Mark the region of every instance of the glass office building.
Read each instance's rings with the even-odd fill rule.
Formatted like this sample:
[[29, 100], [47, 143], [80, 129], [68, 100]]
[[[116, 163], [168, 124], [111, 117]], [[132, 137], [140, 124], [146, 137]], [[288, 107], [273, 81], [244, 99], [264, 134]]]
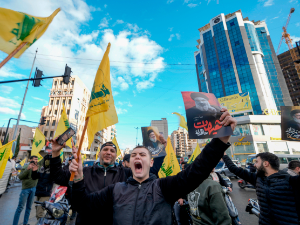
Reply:
[[194, 53], [199, 87], [200, 92], [214, 93], [218, 98], [243, 92], [249, 92], [254, 114], [262, 114], [265, 109], [276, 109], [280, 110], [280, 106], [291, 106], [293, 105], [280, 67], [265, 22], [250, 22], [247, 18], [243, 19], [241, 11], [236, 12], [228, 15], [221, 14], [210, 20], [210, 23], [199, 29], [200, 33], [200, 38], [197, 47], [199, 50]]

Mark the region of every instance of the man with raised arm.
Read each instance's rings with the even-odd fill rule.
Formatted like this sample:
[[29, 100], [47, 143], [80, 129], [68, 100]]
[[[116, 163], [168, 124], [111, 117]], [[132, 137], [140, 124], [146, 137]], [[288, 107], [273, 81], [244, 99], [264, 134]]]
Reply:
[[[107, 186], [118, 182], [122, 182], [127, 180], [131, 175], [132, 177], [132, 172], [130, 168], [115, 166], [115, 162], [117, 155], [117, 150], [115, 145], [111, 142], [107, 142], [102, 145], [98, 157], [100, 161], [92, 166], [84, 167], [83, 172], [85, 177], [86, 191], [88, 193], [92, 193], [100, 190]], [[67, 186], [71, 175], [70, 171], [62, 168], [62, 165], [60, 157], [60, 151], [63, 147], [56, 142], [56, 138], [52, 143], [52, 157], [50, 160], [50, 172], [51, 176], [55, 183], [63, 186]], [[101, 224], [107, 225], [112, 224], [112, 216], [108, 216], [110, 215], [104, 210], [95, 214], [82, 215], [81, 213], [77, 213], [76, 225], [87, 224], [92, 224], [95, 218], [101, 217]], [[163, 162], [164, 157], [158, 157], [154, 159], [155, 162], [151, 170], [149, 171], [157, 176], [159, 170]], [[77, 152], [75, 146], [72, 150], [75, 156]]]
[[[97, 214], [103, 210], [110, 211], [113, 215], [113, 225], [123, 224], [134, 225], [149, 224], [161, 224], [165, 225], [172, 224], [172, 207], [175, 201], [194, 190], [207, 178], [212, 170], [217, 164], [223, 155], [225, 151], [230, 145], [228, 141], [230, 137], [225, 137], [214, 139], [205, 147], [201, 153], [188, 168], [174, 176], [158, 179], [153, 175], [149, 173], [150, 168], [153, 164], [151, 153], [146, 147], [138, 146], [132, 151], [130, 159], [130, 165], [133, 175], [125, 182], [121, 182], [110, 185], [100, 191], [88, 194], [86, 191], [88, 181], [84, 175], [80, 157], [78, 164], [74, 158], [70, 166], [70, 171], [75, 172], [75, 176], [73, 188], [73, 204], [80, 213], [84, 215], [90, 215]], [[222, 109], [223, 113], [220, 119], [225, 127], [230, 125], [234, 130], [236, 124], [236, 120], [232, 118], [226, 109]], [[93, 221], [93, 224], [102, 224], [102, 218]]]

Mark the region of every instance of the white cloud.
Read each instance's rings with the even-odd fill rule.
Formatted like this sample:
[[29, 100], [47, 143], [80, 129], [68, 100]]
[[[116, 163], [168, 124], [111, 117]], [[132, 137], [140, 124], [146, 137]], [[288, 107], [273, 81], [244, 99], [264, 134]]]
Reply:
[[9, 98], [5, 98], [0, 96], [0, 106], [3, 107], [9, 107], [16, 108], [20, 108], [20, 104], [14, 100]]
[[181, 107], [183, 106], [178, 106], [179, 109], [183, 108]]
[[37, 97], [33, 97], [32, 95], [32, 98], [36, 100], [41, 101], [46, 104], [48, 105], [48, 101], [45, 100]]
[[13, 69], [11, 68], [11, 64], [7, 64], [1, 68], [0, 71], [0, 79], [3, 80], [3, 78], [12, 77], [16, 79], [18, 79], [25, 78], [26, 76], [22, 74], [15, 73]]
[[9, 86], [1, 85], [1, 92], [5, 94], [10, 94], [13, 89], [11, 86]]
[[106, 5], [105, 3], [104, 8], [107, 8], [107, 4]]
[[288, 2], [293, 3], [298, 3], [298, 0], [291, 0]]
[[172, 40], [175, 35], [173, 34], [171, 34], [168, 40], [168, 41], [172, 41]]
[[41, 111], [42, 109], [29, 108], [28, 110], [39, 113], [41, 113]]
[[[150, 38], [149, 32], [145, 31], [136, 24], [128, 24], [124, 29], [117, 33], [110, 29], [100, 29], [97, 25], [93, 31], [85, 31], [91, 29], [89, 21], [92, 20], [92, 13], [95, 9], [87, 5], [85, 1], [81, 0], [69, 0], [67, 1], [55, 0], [33, 1], [29, 0], [13, 0], [2, 2], [1, 7], [8, 8], [38, 16], [49, 16], [58, 6], [62, 9], [55, 18], [44, 35], [27, 50], [21, 58], [25, 63], [18, 67], [22, 69], [30, 69], [35, 49], [39, 49], [37, 61], [40, 67], [45, 67], [45, 74], [47, 71], [47, 76], [57, 75], [58, 71], [63, 71], [66, 63], [71, 67], [74, 75], [78, 75], [87, 87], [91, 89], [98, 66], [108, 43], [111, 42], [111, 48], [109, 56], [111, 61], [111, 68], [112, 80], [117, 81], [120, 75], [126, 82], [120, 82], [117, 87], [124, 90], [132, 85], [137, 86], [139, 82], [147, 81], [154, 82], [157, 75], [165, 68], [164, 59], [160, 56], [165, 50], [158, 44]], [[11, 75], [12, 70], [5, 72], [4, 66], [0, 71], [0, 77], [17, 76]], [[106, 19], [102, 25], [109, 25], [110, 16], [102, 14]], [[87, 61], [74, 58], [91, 59], [96, 59]]]
[[120, 24], [123, 24], [125, 22], [122, 20], [116, 20], [116, 21], [113, 26]]
[[[19, 110], [14, 110], [10, 108], [6, 107], [0, 107], [0, 114], [4, 114], [12, 116], [18, 116], [19, 114]], [[21, 119], [26, 119], [25, 115], [23, 114], [25, 113], [21, 113]]]
[[297, 28], [299, 25], [300, 27], [300, 22], [296, 23]]
[[111, 19], [107, 19], [105, 16], [104, 19], [103, 17], [99, 25], [100, 30], [102, 28], [108, 27], [109, 21]]
[[173, 0], [167, 0], [167, 4], [169, 4], [175, 1]]
[[264, 4], [263, 6], [266, 7], [274, 5], [274, 0], [259, 0], [265, 3]]
[[132, 104], [129, 102], [124, 101], [126, 102], [117, 101], [119, 102], [117, 104], [122, 106], [123, 105], [127, 105], [128, 107], [132, 107]]
[[191, 8], [193, 8], [197, 6], [199, 4], [189, 3], [187, 6]]
[[293, 44], [294, 45], [296, 44], [294, 43], [300, 41], [300, 37], [292, 36], [291, 37]]
[[121, 109], [123, 108], [116, 107], [117, 114], [123, 114], [127, 113], [127, 110], [125, 109]]
[[279, 16], [272, 18], [272, 20], [279, 18]]
[[168, 28], [171, 33], [173, 29], [173, 27], [169, 28]]
[[147, 80], [145, 81], [141, 81], [137, 83], [137, 90], [140, 91], [144, 89], [147, 89], [153, 87], [154, 85], [151, 81]]
[[186, 2], [186, 4], [190, 2], [192, 0], [184, 0], [184, 5]]
[[176, 35], [177, 40], [180, 40], [180, 36], [181, 38], [180, 34], [176, 33], [175, 35]]

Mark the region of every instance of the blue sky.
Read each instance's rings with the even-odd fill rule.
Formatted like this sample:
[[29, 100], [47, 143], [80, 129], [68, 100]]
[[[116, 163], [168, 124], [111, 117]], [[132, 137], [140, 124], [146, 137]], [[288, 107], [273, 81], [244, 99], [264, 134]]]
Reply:
[[[0, 80], [8, 80], [28, 77], [36, 48], [39, 49], [35, 66], [42, 70], [46, 76], [61, 75], [64, 71], [64, 67], [66, 63], [72, 68], [73, 73], [81, 78], [89, 89], [91, 88], [96, 71], [108, 42], [112, 44], [110, 56], [113, 93], [120, 123], [116, 125], [118, 132], [117, 138], [121, 148], [134, 147], [136, 140], [136, 131], [135, 127], [139, 127], [138, 138], [138, 143], [142, 143], [140, 127], [150, 125], [150, 121], [167, 118], [169, 126], [169, 134], [178, 127], [178, 118], [171, 112], [178, 112], [185, 115], [181, 91], [198, 91], [193, 53], [197, 50], [195, 46], [199, 37], [198, 29], [208, 23], [211, 18], [221, 13], [228, 14], [241, 9], [244, 17], [249, 17], [250, 20], [266, 20], [273, 44], [277, 48], [281, 35], [282, 27], [285, 23], [291, 7], [296, 9], [291, 19], [288, 31], [295, 40], [300, 40], [300, 8], [298, 0], [251, 0], [247, 1], [233, 0], [216, 0], [192, 0], [114, 1], [52, 0], [35, 1], [31, 0], [14, 0], [6, 1], [0, 0], [1, 7], [7, 8], [28, 13], [35, 16], [48, 16], [57, 8], [61, 6], [62, 10], [57, 16], [45, 34], [19, 59], [13, 59], [0, 70]], [[0, 126], [7, 126], [8, 118], [17, 116], [27, 82], [9, 84], [1, 85], [0, 102]], [[23, 118], [33, 121], [39, 121], [42, 107], [48, 104], [50, 88], [53, 80], [43, 80], [43, 87], [35, 88], [30, 85], [23, 112]], [[283, 42], [281, 52], [286, 51], [288, 47]], [[5, 53], [0, 52], [0, 60], [6, 57]]]

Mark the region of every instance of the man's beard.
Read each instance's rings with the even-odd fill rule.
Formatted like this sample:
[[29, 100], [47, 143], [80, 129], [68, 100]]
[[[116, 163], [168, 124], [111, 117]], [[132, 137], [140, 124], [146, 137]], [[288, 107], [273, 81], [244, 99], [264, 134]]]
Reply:
[[156, 138], [150, 138], [149, 137], [150, 141], [155, 142], [157, 141]]
[[293, 117], [293, 120], [300, 125], [300, 119], [295, 119], [297, 118]]
[[262, 177], [266, 175], [265, 174], [266, 171], [263, 165], [262, 165], [258, 168], [257, 169], [257, 175], [258, 177]]

